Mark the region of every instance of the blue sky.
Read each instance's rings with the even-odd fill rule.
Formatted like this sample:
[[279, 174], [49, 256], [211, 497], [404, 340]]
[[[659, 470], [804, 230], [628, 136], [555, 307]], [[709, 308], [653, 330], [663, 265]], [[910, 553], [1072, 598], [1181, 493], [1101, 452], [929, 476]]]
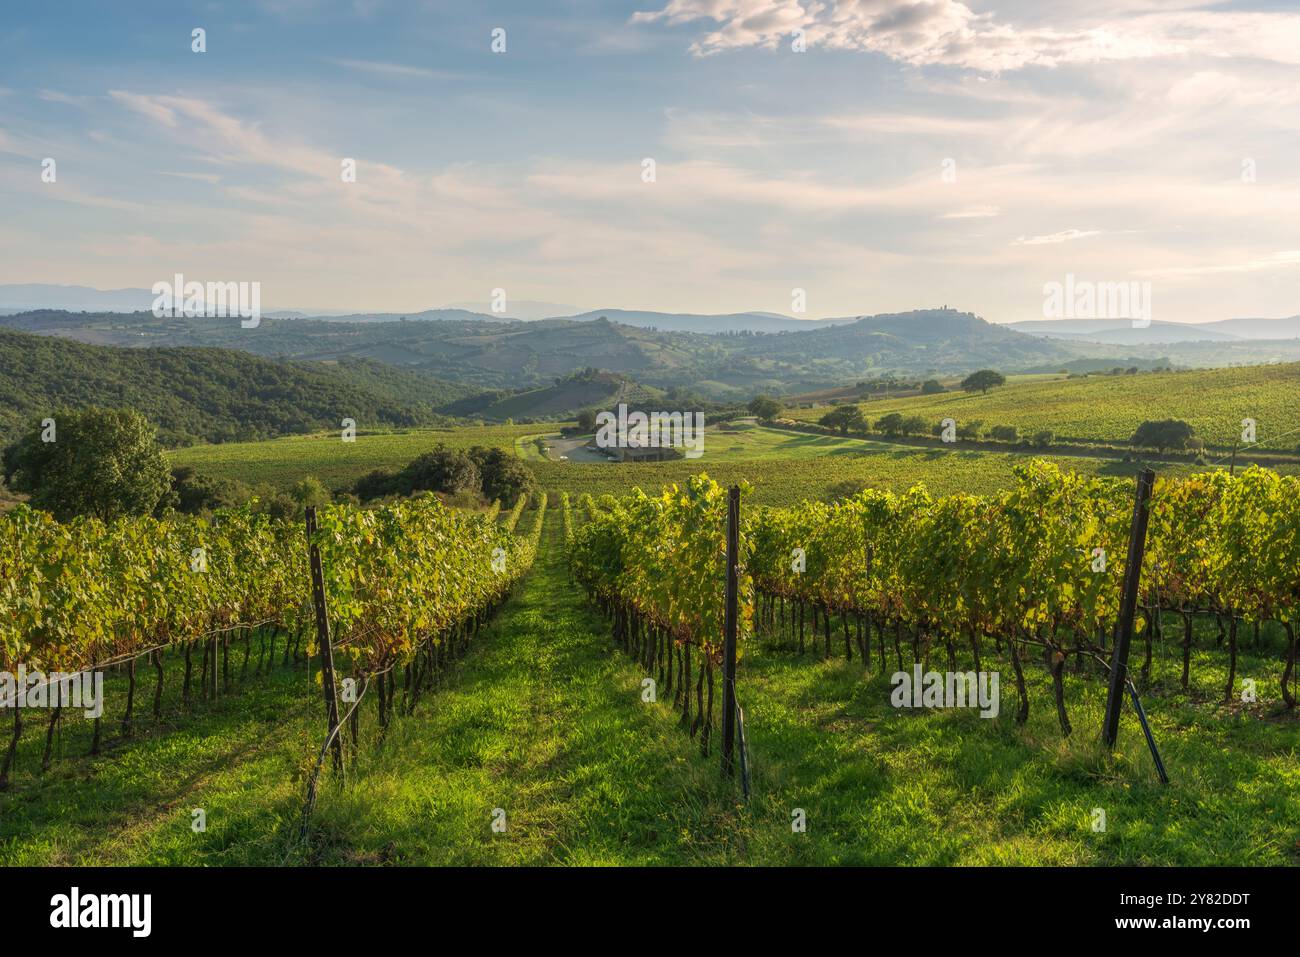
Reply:
[[[791, 289], [806, 289], [808, 317], [861, 314], [949, 304], [997, 321], [1042, 318], [1043, 284], [1065, 279], [1150, 282], [1155, 320], [1194, 321], [1300, 313], [1300, 11], [1296, 4], [1025, 0], [659, 0], [503, 3], [292, 0], [105, 2], [6, 4], [0, 10], [0, 281], [147, 287], [180, 271], [190, 279], [260, 281], [266, 307], [411, 310], [490, 296], [611, 307], [717, 312], [755, 309], [791, 313]], [[356, 158], [357, 182], [340, 181], [342, 158]], [[491, 52], [491, 30], [506, 29], [506, 53]], [[57, 181], [41, 182], [42, 159], [56, 159]], [[206, 53], [191, 52], [193, 28], [206, 30]], [[642, 182], [643, 159], [656, 161], [656, 181]], [[790, 48], [802, 30], [806, 52]]]

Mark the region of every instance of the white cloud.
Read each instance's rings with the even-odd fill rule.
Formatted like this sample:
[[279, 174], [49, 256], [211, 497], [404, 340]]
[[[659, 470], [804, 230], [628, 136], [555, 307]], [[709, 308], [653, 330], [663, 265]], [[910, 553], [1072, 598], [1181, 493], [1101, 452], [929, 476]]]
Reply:
[[1017, 25], [998, 18], [995, 13], [977, 13], [960, 0], [669, 0], [662, 9], [634, 13], [633, 23], [663, 21], [674, 26], [708, 19], [718, 26], [693, 41], [690, 49], [699, 56], [748, 47], [787, 47], [795, 29], [803, 30], [810, 46], [878, 52], [906, 64], [956, 66], [993, 73], [1037, 66], [1108, 62], [1192, 53], [1218, 57], [1252, 57], [1293, 64], [1300, 63], [1300, 14], [1211, 10], [1166, 12], [1127, 15], [1107, 11], [1105, 20], [1089, 22], [1075, 11], [1073, 23], [1055, 27]]
[[1016, 246], [1056, 244], [1099, 235], [1101, 231], [1097, 230], [1081, 230], [1073, 228], [1050, 234], [1033, 236], [1020, 236], [1010, 244]]

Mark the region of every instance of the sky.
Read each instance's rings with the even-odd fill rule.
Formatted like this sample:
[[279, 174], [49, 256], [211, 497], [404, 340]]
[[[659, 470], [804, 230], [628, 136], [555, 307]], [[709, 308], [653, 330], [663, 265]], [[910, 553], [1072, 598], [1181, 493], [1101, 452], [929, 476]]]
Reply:
[[[406, 0], [116, 0], [26, 3], [0, 3], [0, 282], [147, 288], [180, 272], [189, 280], [259, 282], [265, 307], [411, 311], [492, 296], [600, 307], [709, 313], [760, 310], [817, 319], [951, 305], [997, 322], [1043, 318], [1046, 283], [1149, 283], [1153, 320], [1196, 321], [1300, 314], [1300, 1], [1208, 4], [1120, 0], [545, 0], [461, 2]], [[204, 30], [205, 52], [194, 52], [193, 30]], [[355, 160], [355, 182], [343, 181], [346, 159]], [[54, 182], [43, 181], [44, 160], [54, 159]]]

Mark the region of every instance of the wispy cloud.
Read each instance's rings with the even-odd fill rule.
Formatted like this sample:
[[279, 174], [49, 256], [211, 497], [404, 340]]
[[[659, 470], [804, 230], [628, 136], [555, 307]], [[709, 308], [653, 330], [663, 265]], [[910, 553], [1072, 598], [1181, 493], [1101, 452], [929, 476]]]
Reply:
[[1100, 235], [1100, 230], [1081, 230], [1073, 228], [1050, 234], [1034, 236], [1021, 236], [1012, 242], [1012, 246], [1028, 246], [1057, 244]]
[[990, 218], [998, 216], [1001, 211], [1000, 207], [989, 205], [972, 206], [942, 214], [939, 218], [947, 220], [973, 219]]
[[[490, 55], [486, 20], [465, 21], [466, 4], [309, 0], [222, 0], [227, 27], [210, 24], [210, 54], [120, 60], [120, 42], [150, 22], [132, 8], [85, 4], [87, 45], [50, 32], [8, 49], [0, 126], [0, 273], [116, 287], [146, 285], [176, 269], [264, 280], [268, 300], [405, 310], [508, 288], [512, 297], [713, 311], [789, 309], [789, 288], [807, 288], [811, 314], [838, 315], [911, 307], [936, 297], [1000, 321], [1039, 315], [1043, 273], [1163, 276], [1162, 308], [1184, 319], [1293, 312], [1300, 290], [1293, 225], [1300, 220], [1300, 38], [1296, 12], [1247, 0], [1095, 0], [640, 0], [645, 13], [629, 23], [627, 6], [581, 3], [541, 15], [524, 0], [500, 0], [501, 23], [510, 29], [510, 56]], [[58, 183], [41, 182], [41, 158], [58, 158]], [[342, 158], [357, 160], [357, 182], [340, 181]], [[792, 30], [806, 30], [808, 53], [790, 51]], [[656, 182], [642, 181], [642, 158], [656, 158]], [[49, 72], [76, 54], [76, 72]]]
[[43, 89], [37, 95], [43, 101], [75, 106], [79, 108], [86, 108], [92, 103], [93, 98], [86, 96], [72, 95], [59, 91]]
[[350, 70], [363, 72], [388, 77], [439, 79], [450, 79], [459, 77], [456, 73], [397, 63], [350, 59], [331, 59], [332, 63]]
[[1134, 274], [1144, 278], [1174, 280], [1226, 274], [1247, 273], [1300, 266], [1300, 250], [1288, 250], [1274, 253], [1254, 259], [1226, 264], [1209, 264], [1181, 267], [1172, 267], [1138, 270]]
[[214, 184], [220, 182], [222, 177], [219, 174], [191, 172], [160, 170], [158, 174], [172, 177], [200, 181]]
[[745, 47], [781, 48], [790, 45], [795, 30], [802, 31], [808, 44], [831, 49], [872, 51], [908, 64], [956, 66], [994, 73], [1033, 66], [1052, 67], [1068, 64], [1088, 64], [1197, 53], [1267, 59], [1285, 63], [1300, 63], [1300, 14], [1214, 10], [1150, 13], [1145, 5], [1134, 4], [1129, 17], [1114, 9], [1089, 18], [1076, 14], [1070, 24], [1053, 27], [1018, 24], [992, 13], [977, 13], [959, 0], [871, 0], [867, 2], [819, 2], [815, 0], [670, 0], [660, 9], [634, 13], [632, 23], [664, 22], [673, 26], [707, 20], [717, 25], [692, 42], [692, 53], [707, 55]]
[[165, 98], [144, 96], [120, 90], [109, 90], [109, 96], [129, 109], [146, 116], [168, 127], [176, 127], [176, 115], [173, 109], [163, 103]]

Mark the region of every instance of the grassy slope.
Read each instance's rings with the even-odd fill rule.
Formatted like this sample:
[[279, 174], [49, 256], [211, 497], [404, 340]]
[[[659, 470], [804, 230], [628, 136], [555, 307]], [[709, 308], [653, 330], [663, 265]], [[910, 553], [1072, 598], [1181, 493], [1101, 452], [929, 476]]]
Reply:
[[[1076, 736], [1062, 743], [1044, 674], [1032, 669], [1031, 722], [1020, 730], [1011, 721], [1013, 690], [1004, 687], [1003, 718], [987, 722], [968, 712], [908, 713], [889, 707], [887, 680], [840, 659], [824, 662], [761, 642], [751, 643], [739, 680], [755, 768], [755, 798], [747, 808], [680, 730], [667, 704], [641, 703], [638, 667], [612, 648], [607, 629], [569, 585], [560, 552], [559, 515], [551, 515], [536, 569], [473, 649], [413, 718], [400, 720], [381, 750], [372, 746], [346, 788], [324, 790], [309, 846], [294, 842], [303, 783], [295, 777], [322, 731], [318, 706], [302, 672], [260, 680], [206, 715], [98, 761], [69, 760], [38, 785], [27, 778], [0, 800], [0, 861], [117, 863], [721, 864], [726, 863], [1296, 863], [1300, 831], [1300, 769], [1295, 718], [1277, 718], [1275, 700], [1250, 710], [1214, 705], [1222, 656], [1206, 641], [1193, 660], [1193, 694], [1148, 701], [1174, 784], [1158, 786], [1132, 713], [1125, 716], [1119, 761], [1108, 761], [1093, 744], [1104, 688], [1099, 680], [1070, 676], [1067, 683]], [[1242, 658], [1242, 675], [1260, 675], [1262, 697], [1274, 699], [1278, 655]], [[1156, 682], [1175, 680], [1177, 662], [1156, 655]], [[208, 832], [195, 835], [188, 826], [193, 806], [208, 810]], [[1109, 828], [1099, 835], [1088, 826], [1093, 807], [1106, 809]], [[808, 833], [791, 833], [792, 809], [807, 811]], [[492, 833], [491, 813], [506, 809], [508, 832]]]
[[[1240, 435], [1242, 418], [1255, 418], [1260, 443], [1294, 430], [1300, 418], [1300, 364], [1291, 364], [1117, 376], [1093, 376], [1077, 379], [1016, 382], [985, 395], [956, 392], [935, 396], [874, 400], [863, 404], [864, 413], [873, 421], [892, 411], [938, 419], [949, 416], [960, 422], [982, 419], [986, 426], [1014, 425], [1027, 433], [1047, 428], [1060, 438], [1125, 443], [1142, 420], [1178, 417], [1190, 423], [1208, 444], [1229, 446]], [[789, 416], [814, 421], [827, 411], [821, 408], [790, 411]], [[1299, 432], [1268, 447], [1292, 451], [1300, 442]]]

